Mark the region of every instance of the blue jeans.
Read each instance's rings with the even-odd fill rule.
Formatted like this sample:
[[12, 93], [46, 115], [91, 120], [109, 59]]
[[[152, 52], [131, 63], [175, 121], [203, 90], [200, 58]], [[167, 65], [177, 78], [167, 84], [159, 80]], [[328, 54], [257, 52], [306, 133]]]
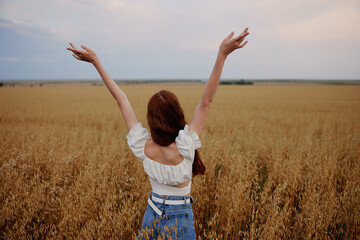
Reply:
[[[148, 203], [142, 222], [142, 227], [140, 232], [137, 239], [157, 239], [159, 236], [163, 239], [184, 239], [196, 239], [193, 216], [192, 207], [191, 203], [185, 204], [185, 200], [183, 205], [169, 205], [152, 201], [162, 212], [162, 216], [158, 215]], [[162, 199], [175, 200], [184, 200], [189, 198], [192, 200], [190, 196], [185, 197], [179, 196], [174, 196], [162, 197], [155, 193], [152, 193], [152, 195]]]

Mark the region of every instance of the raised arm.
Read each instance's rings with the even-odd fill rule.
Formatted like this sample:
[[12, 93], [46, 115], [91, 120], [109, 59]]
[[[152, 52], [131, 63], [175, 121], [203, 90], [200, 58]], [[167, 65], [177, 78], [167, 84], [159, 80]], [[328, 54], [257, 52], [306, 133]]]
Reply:
[[248, 31], [248, 27], [238, 36], [233, 38], [234, 32], [230, 33], [230, 35], [224, 39], [220, 46], [215, 64], [211, 74], [208, 81], [205, 85], [202, 96], [200, 102], [195, 111], [192, 119], [189, 125], [189, 131], [194, 131], [200, 134], [205, 123], [207, 118], [211, 103], [213, 101], [215, 94], [217, 90], [221, 75], [225, 61], [228, 55], [235, 50], [244, 47], [247, 43], [247, 41], [244, 42], [245, 37], [249, 34]]
[[94, 51], [82, 45], [83, 50], [77, 49], [71, 42], [70, 44], [71, 48], [66, 48], [73, 52], [73, 56], [78, 60], [84, 61], [92, 63], [100, 75], [103, 81], [110, 92], [117, 102], [122, 114], [128, 129], [131, 129], [137, 122], [137, 120], [133, 110], [128, 99], [126, 95], [119, 87], [106, 71]]

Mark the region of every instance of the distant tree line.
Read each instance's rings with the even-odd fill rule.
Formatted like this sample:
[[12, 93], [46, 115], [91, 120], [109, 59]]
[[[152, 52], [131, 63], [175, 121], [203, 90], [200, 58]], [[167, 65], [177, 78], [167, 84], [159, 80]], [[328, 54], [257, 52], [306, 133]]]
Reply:
[[220, 85], [253, 85], [253, 82], [249, 81], [246, 81], [242, 79], [240, 80], [235, 80], [231, 81], [231, 80], [222, 81], [221, 80]]

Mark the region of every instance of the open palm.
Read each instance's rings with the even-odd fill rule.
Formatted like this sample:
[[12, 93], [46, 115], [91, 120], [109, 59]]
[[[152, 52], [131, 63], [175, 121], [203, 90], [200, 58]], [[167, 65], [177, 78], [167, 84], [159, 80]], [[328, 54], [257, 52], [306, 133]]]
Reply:
[[70, 44], [71, 48], [68, 48], [66, 49], [73, 52], [73, 57], [77, 59], [78, 60], [84, 61], [92, 63], [94, 63], [97, 58], [97, 57], [94, 51], [93, 51], [89, 48], [83, 45], [81, 45], [81, 49], [82, 48], [85, 50], [81, 50], [77, 48], [71, 43]]

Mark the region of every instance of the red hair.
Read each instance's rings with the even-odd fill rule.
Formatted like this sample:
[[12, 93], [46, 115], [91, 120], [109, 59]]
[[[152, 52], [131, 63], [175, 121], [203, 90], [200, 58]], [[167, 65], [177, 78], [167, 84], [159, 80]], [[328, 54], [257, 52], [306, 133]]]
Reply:
[[[183, 111], [179, 102], [175, 94], [169, 91], [161, 90], [150, 98], [147, 109], [147, 118], [150, 129], [152, 140], [156, 143], [162, 146], [167, 146], [174, 142], [180, 130], [184, 129], [186, 123]], [[194, 175], [203, 174], [205, 173], [205, 167], [199, 156], [198, 150], [195, 150], [195, 156], [192, 171]]]

